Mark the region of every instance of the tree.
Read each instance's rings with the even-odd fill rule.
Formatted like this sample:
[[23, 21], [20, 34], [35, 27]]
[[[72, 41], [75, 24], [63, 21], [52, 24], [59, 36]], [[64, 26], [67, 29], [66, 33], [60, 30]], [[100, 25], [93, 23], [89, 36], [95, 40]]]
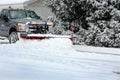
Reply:
[[119, 30], [120, 26], [120, 12], [115, 6], [114, 4], [113, 6], [113, 2], [109, 3], [107, 2], [109, 1], [104, 1], [100, 2], [100, 5], [98, 6], [96, 12], [95, 10], [95, 14], [94, 12], [92, 17], [91, 15], [88, 19], [89, 19], [89, 23], [91, 26], [87, 32], [87, 36], [88, 35], [85, 41], [86, 44], [96, 46], [114, 47], [120, 47], [120, 28]]
[[86, 29], [90, 26], [86, 24], [89, 22], [86, 21], [86, 17], [91, 16], [91, 12], [92, 14], [95, 10], [95, 8], [91, 5], [93, 4], [93, 0], [47, 0], [47, 3], [48, 5], [52, 10], [55, 14], [57, 18], [61, 20], [62, 21], [71, 23], [75, 23], [76, 21], [76, 24], [82, 25], [83, 28]]
[[[81, 38], [87, 45], [99, 46], [112, 47], [120, 47], [120, 0], [48, 0], [47, 2], [48, 5], [52, 10], [55, 14], [57, 18], [65, 23], [68, 22], [71, 26], [71, 23], [74, 24], [75, 27], [77, 27], [78, 31], [76, 31], [78, 36], [76, 37], [79, 39], [77, 39], [80, 43]], [[67, 27], [66, 25], [65, 27]]]

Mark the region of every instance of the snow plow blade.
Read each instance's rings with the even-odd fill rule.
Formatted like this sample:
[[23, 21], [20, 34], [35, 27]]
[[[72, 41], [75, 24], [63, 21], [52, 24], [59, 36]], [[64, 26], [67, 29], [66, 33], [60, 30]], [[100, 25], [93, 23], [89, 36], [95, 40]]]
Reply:
[[30, 34], [26, 36], [21, 35], [23, 36], [19, 36], [23, 39], [28, 40], [41, 40], [53, 38], [67, 38], [71, 40], [72, 42], [73, 40], [74, 39], [70, 36], [62, 35], [58, 35], [46, 34]]
[[26, 39], [27, 41], [27, 39], [34, 40], [41, 40], [46, 39], [46, 37], [42, 37], [30, 36], [21, 36], [22, 39]]

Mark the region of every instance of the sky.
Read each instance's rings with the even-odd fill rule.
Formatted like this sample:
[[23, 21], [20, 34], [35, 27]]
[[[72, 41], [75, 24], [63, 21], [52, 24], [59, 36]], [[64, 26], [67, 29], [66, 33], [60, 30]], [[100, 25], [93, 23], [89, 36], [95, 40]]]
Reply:
[[3, 4], [8, 4], [17, 3], [21, 3], [29, 0], [0, 0], [0, 5]]

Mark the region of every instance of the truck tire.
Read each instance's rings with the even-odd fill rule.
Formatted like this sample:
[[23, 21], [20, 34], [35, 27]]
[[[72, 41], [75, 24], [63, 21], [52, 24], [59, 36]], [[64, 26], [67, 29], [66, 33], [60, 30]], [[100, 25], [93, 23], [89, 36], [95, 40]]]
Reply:
[[10, 33], [9, 38], [9, 42], [10, 44], [15, 43], [17, 42], [18, 38], [17, 32], [14, 32], [14, 31]]

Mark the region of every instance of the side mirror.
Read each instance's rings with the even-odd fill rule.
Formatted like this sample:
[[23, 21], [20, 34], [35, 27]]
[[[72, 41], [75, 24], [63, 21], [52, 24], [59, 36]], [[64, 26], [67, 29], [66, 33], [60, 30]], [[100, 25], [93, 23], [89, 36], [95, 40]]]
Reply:
[[2, 18], [1, 15], [0, 13], [0, 18]]
[[2, 17], [5, 22], [8, 22], [9, 20], [9, 18], [5, 15], [2, 16]]
[[42, 19], [39, 15], [37, 18], [42, 20]]

